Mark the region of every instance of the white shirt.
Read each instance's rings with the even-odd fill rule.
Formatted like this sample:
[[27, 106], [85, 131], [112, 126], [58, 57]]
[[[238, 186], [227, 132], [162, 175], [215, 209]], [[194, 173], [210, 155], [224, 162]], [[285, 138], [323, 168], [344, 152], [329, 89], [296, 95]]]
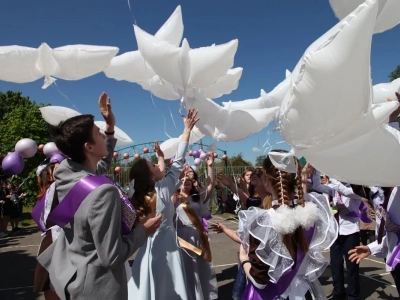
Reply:
[[[338, 196], [340, 196], [343, 203], [348, 209], [350, 211], [359, 211], [359, 206], [360, 206], [362, 197], [354, 193], [351, 187], [348, 187], [336, 180], [331, 178], [329, 184], [325, 185], [321, 184], [320, 177], [320, 171], [315, 170], [313, 177], [313, 189], [318, 192], [330, 195], [333, 200], [333, 204], [336, 205]], [[359, 226], [359, 217], [343, 216], [339, 214], [339, 235], [349, 235], [360, 231]]]
[[[386, 232], [386, 236], [383, 237], [381, 244], [378, 244], [378, 241], [369, 244], [368, 246], [370, 249], [372, 254], [379, 257], [386, 257], [387, 261], [389, 259], [398, 242], [398, 238], [396, 234], [392, 232]], [[388, 214], [391, 221], [396, 224], [400, 225], [400, 190], [396, 186], [392, 192], [389, 199], [387, 209]], [[381, 205], [378, 201], [382, 202], [381, 199], [376, 198], [376, 202], [374, 198], [374, 203]], [[386, 271], [392, 271], [392, 268], [386, 264]], [[377, 216], [376, 221], [377, 226], [380, 221]]]

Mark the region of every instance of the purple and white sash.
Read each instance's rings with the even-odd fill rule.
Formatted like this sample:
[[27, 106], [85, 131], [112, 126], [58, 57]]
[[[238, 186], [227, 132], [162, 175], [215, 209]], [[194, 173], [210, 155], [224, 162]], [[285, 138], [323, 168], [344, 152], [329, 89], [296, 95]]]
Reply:
[[[130, 233], [135, 222], [137, 214], [135, 209], [125, 194], [121, 190], [116, 183], [106, 176], [102, 175], [97, 176], [87, 176], [79, 180], [72, 188], [64, 198], [54, 209], [47, 218], [62, 228], [73, 220], [75, 214], [82, 203], [91, 192], [98, 187], [104, 184], [112, 184], [118, 189], [121, 201], [121, 208], [122, 236]], [[32, 216], [42, 232], [46, 232], [46, 225], [43, 220], [42, 216], [44, 212], [46, 193], [36, 204], [32, 211]]]

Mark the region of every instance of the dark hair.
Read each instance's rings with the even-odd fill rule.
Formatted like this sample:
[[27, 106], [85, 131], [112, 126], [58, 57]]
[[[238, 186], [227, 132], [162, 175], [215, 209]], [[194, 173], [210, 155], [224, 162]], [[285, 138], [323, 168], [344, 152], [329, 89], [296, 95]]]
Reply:
[[39, 190], [38, 194], [35, 201], [39, 201], [46, 192], [47, 191], [49, 187], [53, 182], [52, 176], [54, 171], [55, 165], [54, 163], [51, 163], [47, 165], [46, 166], [39, 175], [37, 179], [39, 188]]
[[155, 183], [152, 179], [152, 174], [148, 166], [146, 159], [140, 159], [135, 162], [131, 168], [129, 175], [129, 181], [135, 179], [134, 188], [135, 192], [132, 198], [130, 199], [132, 204], [135, 208], [137, 212], [137, 223], [142, 221], [144, 217], [150, 214], [155, 212], [155, 207], [156, 203], [157, 195], [155, 191]]
[[94, 116], [89, 114], [81, 115], [70, 118], [56, 126], [50, 127], [50, 133], [54, 142], [58, 148], [60, 150], [66, 155], [71, 158], [74, 162], [81, 163], [85, 160], [84, 147], [85, 143], [89, 142], [93, 142], [93, 136]]
[[[297, 158], [294, 158], [297, 164], [297, 174], [284, 172], [277, 169], [273, 164], [268, 156], [264, 159], [263, 166], [269, 179], [276, 190], [280, 201], [289, 206], [289, 202], [295, 195], [295, 190], [297, 190], [298, 204], [304, 206], [304, 198], [301, 179], [301, 166]], [[301, 251], [304, 253], [308, 252], [309, 248], [303, 228], [300, 226], [292, 234], [283, 234], [282, 241], [294, 260], [296, 258], [297, 248], [300, 247]], [[275, 152], [288, 153], [284, 150], [273, 150]]]

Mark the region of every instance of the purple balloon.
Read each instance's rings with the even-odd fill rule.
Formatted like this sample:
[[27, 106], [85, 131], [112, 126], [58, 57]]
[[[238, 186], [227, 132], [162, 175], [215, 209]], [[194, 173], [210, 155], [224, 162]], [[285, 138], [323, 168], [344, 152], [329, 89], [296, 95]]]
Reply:
[[192, 152], [192, 156], [195, 158], [199, 158], [200, 154], [200, 152], [196, 150], [195, 150]]
[[27, 138], [25, 138], [18, 141], [15, 146], [15, 152], [20, 156], [23, 158], [29, 158], [33, 157], [36, 153], [38, 149], [36, 142], [31, 139]]
[[66, 158], [61, 154], [57, 153], [53, 155], [50, 160], [50, 163], [60, 163]]
[[9, 154], [4, 158], [2, 163], [2, 167], [5, 173], [9, 175], [16, 175], [20, 173], [21, 173], [24, 168], [24, 161], [22, 157], [17, 154], [19, 153], [14, 152]]
[[50, 158], [54, 155], [58, 153], [61, 153], [54, 142], [50, 142], [46, 144], [43, 149], [43, 153], [47, 156], [46, 157]]

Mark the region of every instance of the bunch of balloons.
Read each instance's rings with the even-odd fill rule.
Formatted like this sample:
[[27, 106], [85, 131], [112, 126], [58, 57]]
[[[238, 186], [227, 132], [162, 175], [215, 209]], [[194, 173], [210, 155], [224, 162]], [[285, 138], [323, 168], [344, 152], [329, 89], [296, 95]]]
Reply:
[[50, 163], [60, 163], [66, 158], [64, 154], [59, 150], [54, 142], [50, 142], [41, 147], [39, 145], [39, 149], [42, 149], [43, 152], [46, 157], [50, 159]]
[[30, 158], [34, 156], [37, 152], [38, 148], [36, 142], [28, 138], [24, 138], [17, 142], [15, 146], [15, 152], [9, 152], [2, 162], [2, 167], [5, 173], [9, 175], [16, 175], [22, 172], [24, 168], [24, 158]]

